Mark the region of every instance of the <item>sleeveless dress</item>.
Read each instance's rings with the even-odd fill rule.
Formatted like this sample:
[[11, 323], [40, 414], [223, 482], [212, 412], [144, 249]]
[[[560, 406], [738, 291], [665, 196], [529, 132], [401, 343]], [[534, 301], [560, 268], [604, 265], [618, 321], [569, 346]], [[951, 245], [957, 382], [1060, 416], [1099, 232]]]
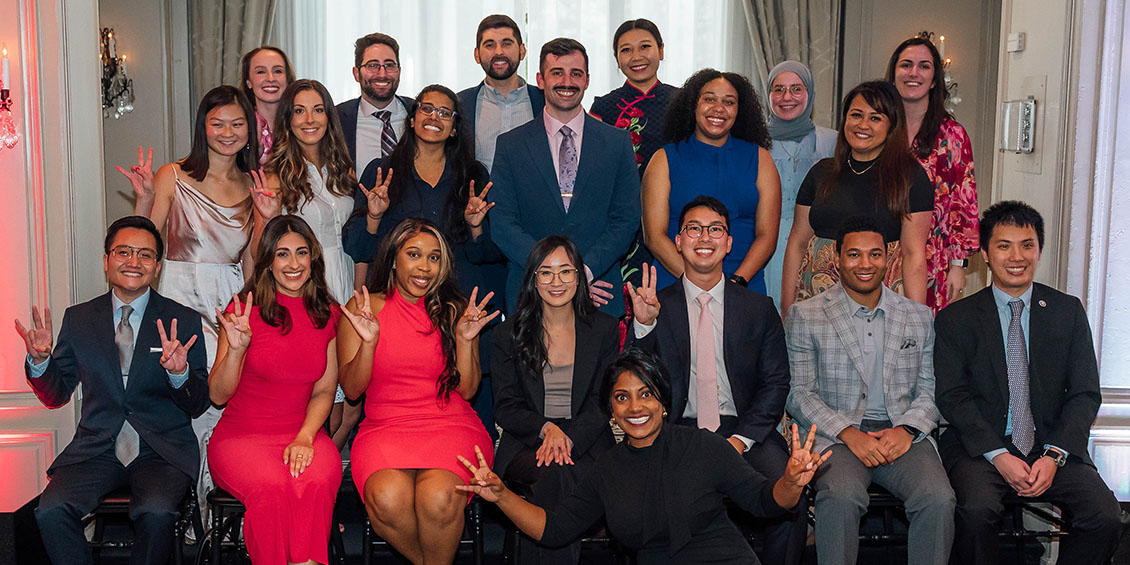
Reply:
[[321, 170], [306, 160], [307, 178], [313, 193], [313, 200], [299, 202], [297, 210], [290, 212], [300, 217], [309, 224], [322, 248], [325, 261], [325, 277], [331, 296], [340, 304], [345, 304], [353, 296], [354, 274], [354, 262], [345, 252], [342, 246], [342, 230], [354, 207], [353, 195], [339, 196], [331, 193], [326, 185], [327, 168], [323, 166]]
[[[743, 260], [754, 240], [759, 193], [756, 184], [758, 172], [759, 146], [731, 136], [722, 147], [717, 147], [701, 142], [693, 136], [686, 140], [664, 145], [668, 163], [670, 184], [668, 236], [672, 241], [679, 230], [678, 219], [683, 206], [701, 194], [719, 199], [727, 207], [730, 218], [730, 234], [733, 239], [731, 251], [723, 261], [723, 269], [726, 276], [732, 275]], [[762, 294], [766, 293], [764, 273], [760, 271], [749, 280], [748, 288]], [[675, 278], [658, 264], [658, 288], [663, 288], [675, 282]]]
[[253, 306], [250, 321], [253, 337], [245, 357], [239, 384], [212, 436], [208, 449], [208, 461], [217, 484], [230, 492], [246, 506], [244, 534], [251, 560], [256, 563], [299, 563], [312, 559], [320, 563], [328, 563], [327, 551], [334, 504], [342, 477], [341, 456], [324, 430], [318, 429], [313, 443], [315, 454], [310, 465], [296, 478], [291, 476], [289, 465], [283, 465], [283, 453], [302, 427], [315, 382], [322, 377], [326, 369], [328, 344], [335, 338], [335, 327], [341, 311], [335, 305], [330, 319], [323, 328], [316, 328], [305, 311], [302, 299], [278, 294], [277, 299], [291, 314], [292, 326], [287, 334], [263, 321], [258, 305]]
[[493, 463], [493, 444], [478, 416], [467, 401], [454, 392], [446, 399], [437, 394], [437, 379], [444, 367], [440, 333], [428, 318], [423, 299], [411, 304], [395, 288], [387, 296], [385, 306], [377, 315], [381, 330], [375, 352], [372, 378], [366, 391], [365, 416], [354, 442], [350, 456], [353, 479], [358, 491], [363, 497], [365, 483], [374, 472], [386, 469], [444, 469], [453, 472], [466, 482], [472, 477], [467, 469], [457, 461], [456, 454], [475, 462], [474, 445], [479, 447], [489, 463]]

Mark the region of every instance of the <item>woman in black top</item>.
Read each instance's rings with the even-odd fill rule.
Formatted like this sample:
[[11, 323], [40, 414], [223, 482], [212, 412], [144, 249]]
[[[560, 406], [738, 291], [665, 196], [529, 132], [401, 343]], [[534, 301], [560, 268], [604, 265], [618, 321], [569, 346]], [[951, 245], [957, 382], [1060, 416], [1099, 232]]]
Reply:
[[934, 190], [927, 175], [909, 151], [902, 100], [894, 86], [884, 81], [869, 81], [856, 86], [844, 97], [841, 124], [834, 156], [815, 164], [801, 185], [797, 197], [794, 222], [786, 246], [782, 277], [781, 310], [784, 315], [793, 302], [811, 297], [836, 284], [839, 278], [835, 265], [834, 237], [842, 221], [853, 216], [867, 216], [879, 223], [888, 246], [889, 266], [885, 282], [891, 289], [921, 303], [926, 304], [926, 242], [931, 223]]
[[499, 476], [490, 470], [480, 454], [477, 466], [459, 457], [475, 476], [469, 486], [456, 486], [459, 490], [476, 493], [486, 500], [495, 502], [523, 532], [549, 546], [570, 542], [603, 515], [612, 534], [627, 547], [637, 551], [637, 563], [644, 565], [675, 563], [759, 563], [755, 555], [728, 516], [722, 497], [727, 497], [757, 516], [781, 514], [797, 505], [802, 490], [825, 458], [811, 453], [815, 427], [809, 433], [804, 444], [800, 443], [796, 426], [792, 425], [792, 454], [783, 477], [772, 483], [749, 466], [726, 440], [706, 430], [664, 424], [670, 399], [669, 379], [659, 359], [633, 348], [624, 352], [606, 371], [601, 395], [611, 410], [613, 419], [626, 432], [624, 442], [600, 456], [594, 469], [566, 500], [547, 511], [520, 498], [504, 486]]

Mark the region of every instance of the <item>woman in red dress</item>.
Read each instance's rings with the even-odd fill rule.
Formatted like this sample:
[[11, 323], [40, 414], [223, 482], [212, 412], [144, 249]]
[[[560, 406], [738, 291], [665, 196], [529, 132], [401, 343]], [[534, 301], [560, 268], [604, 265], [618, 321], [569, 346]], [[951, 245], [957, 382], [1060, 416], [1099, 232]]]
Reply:
[[241, 303], [237, 294], [225, 313], [217, 312], [221, 325], [216, 361], [209, 377], [210, 400], [218, 405], [228, 404], [208, 445], [208, 460], [214, 480], [246, 505], [244, 532], [248, 551], [254, 563], [328, 563], [328, 544], [334, 504], [342, 476], [341, 457], [322, 427], [329, 413], [337, 383], [335, 327], [341, 311], [326, 289], [322, 251], [309, 226], [297, 216], [283, 215], [269, 221], [260, 240], [254, 272], [241, 293], [247, 302]]
[[[454, 281], [451, 248], [435, 225], [425, 220], [410, 218], [401, 222], [382, 242], [362, 295], [352, 298], [342, 313], [349, 321], [338, 321], [341, 386], [351, 400], [366, 394], [365, 415], [351, 452], [352, 474], [374, 530], [413, 563], [452, 563], [463, 529], [463, 509], [468, 499], [453, 487], [465, 484], [472, 475], [449, 455], [452, 450], [471, 458], [476, 445], [493, 460], [492, 441], [468, 401], [476, 393], [481, 377], [478, 356], [478, 333], [498, 312], [487, 314], [484, 310], [494, 292], [477, 301], [477, 286], [468, 301], [461, 297]], [[381, 289], [370, 297], [367, 288]]]

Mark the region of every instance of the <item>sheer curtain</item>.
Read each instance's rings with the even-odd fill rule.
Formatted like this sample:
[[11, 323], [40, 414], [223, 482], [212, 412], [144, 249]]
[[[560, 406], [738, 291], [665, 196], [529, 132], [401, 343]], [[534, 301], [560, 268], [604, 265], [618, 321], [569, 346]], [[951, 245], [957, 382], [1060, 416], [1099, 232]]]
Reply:
[[199, 100], [209, 89], [222, 84], [238, 84], [240, 75], [240, 61], [244, 53], [265, 43], [272, 25], [272, 18], [276, 11], [276, 0], [198, 0], [190, 3], [192, 35], [191, 58], [193, 100]]

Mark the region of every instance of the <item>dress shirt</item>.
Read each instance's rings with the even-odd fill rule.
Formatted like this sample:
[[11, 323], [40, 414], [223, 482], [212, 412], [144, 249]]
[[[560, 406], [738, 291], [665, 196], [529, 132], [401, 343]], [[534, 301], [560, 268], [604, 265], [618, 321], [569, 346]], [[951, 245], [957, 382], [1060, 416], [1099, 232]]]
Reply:
[[370, 161], [383, 157], [381, 142], [384, 125], [384, 121], [374, 115], [377, 111], [387, 110], [391, 112], [390, 121], [398, 142], [402, 138], [408, 116], [407, 109], [399, 98], [394, 97], [392, 101], [382, 109], [370, 104], [363, 95], [360, 99], [356, 132], [356, 153], [357, 159], [355, 165], [356, 171], [363, 171]]
[[865, 373], [863, 377], [867, 387], [867, 407], [863, 416], [865, 420], [889, 421], [884, 394], [884, 366], [886, 297], [889, 290], [881, 287], [879, 302], [873, 310], [861, 305], [847, 293], [848, 302], [855, 307], [850, 321], [853, 331], [860, 345]]
[[533, 119], [533, 110], [526, 82], [519, 78], [519, 86], [505, 94], [484, 82], [478, 93], [476, 104], [475, 129], [475, 158], [490, 171], [493, 163], [497, 137]]
[[562, 126], [566, 125], [572, 130], [579, 163], [581, 153], [584, 122], [586, 114], [580, 107], [578, 113], [568, 122], [561, 122], [551, 116], [547, 110], [543, 112], [544, 122], [549, 141], [550, 151], [555, 171], [560, 185], [560, 172], [559, 153], [564, 137], [560, 130]]

